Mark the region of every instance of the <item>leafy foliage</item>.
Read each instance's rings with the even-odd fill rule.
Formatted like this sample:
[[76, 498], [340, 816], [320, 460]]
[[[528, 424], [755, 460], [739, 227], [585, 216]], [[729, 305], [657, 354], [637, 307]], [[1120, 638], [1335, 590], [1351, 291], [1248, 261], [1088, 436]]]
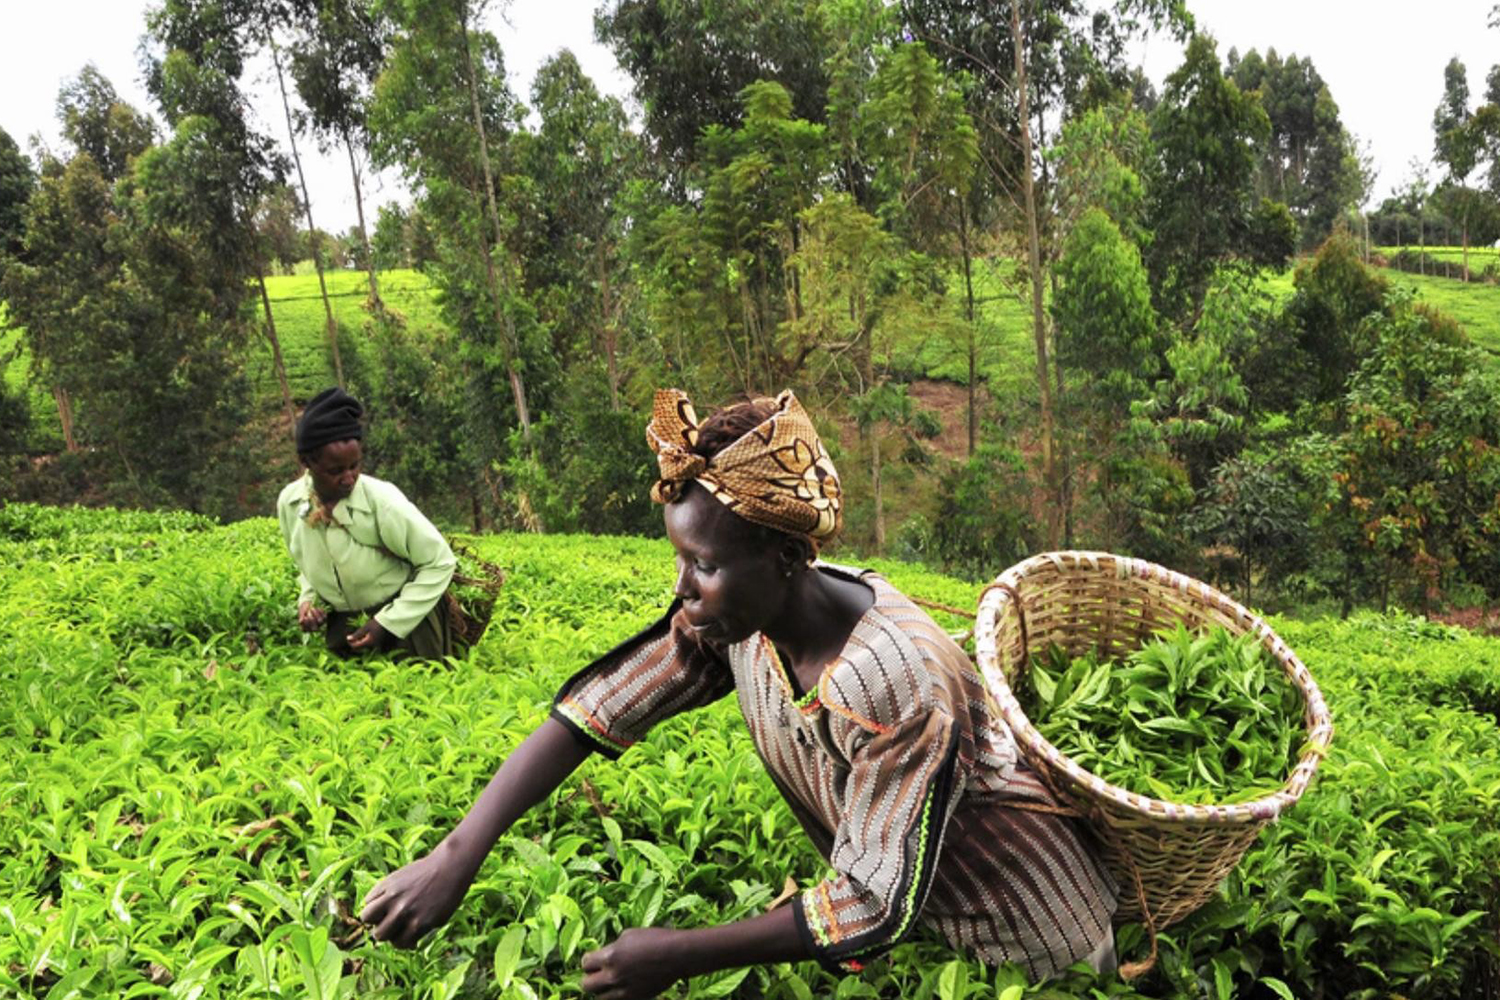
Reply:
[[1147, 225], [1155, 235], [1146, 255], [1157, 309], [1175, 318], [1195, 313], [1217, 266], [1241, 262], [1254, 268], [1283, 266], [1295, 247], [1295, 226], [1274, 203], [1257, 203], [1250, 183], [1270, 131], [1269, 119], [1257, 100], [1224, 76], [1212, 38], [1199, 33], [1189, 42], [1182, 66], [1168, 77], [1160, 104], [1152, 115], [1152, 134], [1158, 155], [1150, 171]]
[[[9, 821], [0, 828], [0, 988], [21, 995], [145, 996], [577, 996], [579, 954], [632, 925], [701, 925], [761, 912], [789, 876], [806, 883], [824, 870], [761, 769], [731, 700], [666, 724], [618, 764], [595, 763], [501, 839], [454, 921], [413, 953], [371, 944], [349, 917], [378, 877], [416, 856], [454, 822], [501, 757], [543, 718], [555, 687], [595, 655], [656, 616], [672, 577], [665, 542], [623, 538], [486, 536], [472, 543], [509, 573], [488, 634], [467, 660], [427, 665], [332, 661], [294, 626], [292, 570], [269, 519], [218, 527], [197, 516], [11, 506], [0, 512], [0, 677], [13, 694], [0, 709], [0, 795]], [[1412, 618], [1363, 616], [1346, 622], [1275, 623], [1322, 683], [1340, 732], [1311, 793], [1255, 843], [1209, 907], [1165, 932], [1160, 968], [1134, 987], [1080, 973], [1030, 988], [1015, 968], [988, 969], [921, 935], [860, 974], [837, 981], [812, 963], [737, 971], [677, 988], [681, 997], [1178, 997], [1256, 995], [1443, 998], [1474, 995], [1493, 973], [1500, 806], [1500, 644]], [[907, 592], [957, 606], [973, 605], [978, 588], [897, 564], [878, 564]], [[1127, 958], [1142, 936], [1128, 927], [1119, 936]]]

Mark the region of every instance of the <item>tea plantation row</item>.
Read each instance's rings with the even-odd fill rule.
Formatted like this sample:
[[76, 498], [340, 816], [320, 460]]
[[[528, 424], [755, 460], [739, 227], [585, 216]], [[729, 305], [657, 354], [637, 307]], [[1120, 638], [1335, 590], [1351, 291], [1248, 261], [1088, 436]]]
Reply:
[[[760, 913], [790, 879], [806, 884], [824, 870], [761, 769], [731, 700], [666, 725], [616, 765], [598, 759], [500, 841], [455, 920], [411, 953], [371, 943], [352, 915], [378, 878], [429, 849], [464, 810], [505, 753], [541, 721], [560, 681], [656, 615], [671, 580], [666, 543], [625, 538], [494, 536], [473, 543], [510, 573], [489, 634], [468, 660], [442, 666], [333, 661], [294, 628], [292, 571], [269, 519], [219, 527], [191, 516], [0, 507], [0, 923], [0, 997], [255, 997], [576, 997], [580, 954], [635, 924], [698, 925]], [[1158, 970], [1131, 985], [1082, 973], [1033, 988], [1014, 969], [986, 969], [920, 934], [859, 975], [837, 980], [810, 963], [731, 972], [675, 988], [682, 997], [1122, 997], [1496, 997], [1500, 868], [1500, 643], [1413, 619], [1367, 617], [1348, 622], [1276, 623], [1323, 683], [1339, 732], [1309, 797], [1256, 843], [1214, 902], [1164, 935]], [[909, 594], [972, 607], [978, 589], [899, 564], [882, 565]], [[1125, 958], [1142, 953], [1139, 928], [1121, 930]]]

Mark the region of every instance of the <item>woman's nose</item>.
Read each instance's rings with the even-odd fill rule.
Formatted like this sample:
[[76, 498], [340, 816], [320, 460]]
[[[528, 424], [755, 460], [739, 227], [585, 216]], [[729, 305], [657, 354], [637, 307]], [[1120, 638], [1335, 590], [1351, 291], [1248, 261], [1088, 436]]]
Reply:
[[674, 596], [685, 599], [695, 596], [696, 590], [692, 580], [692, 566], [685, 563], [678, 568], [674, 590]]

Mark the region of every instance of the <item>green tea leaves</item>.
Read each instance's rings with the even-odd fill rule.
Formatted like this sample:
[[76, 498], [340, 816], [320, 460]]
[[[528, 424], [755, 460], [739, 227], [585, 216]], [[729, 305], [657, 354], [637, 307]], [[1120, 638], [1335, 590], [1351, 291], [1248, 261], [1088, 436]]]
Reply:
[[1034, 658], [1022, 687], [1023, 705], [1041, 734], [1080, 765], [1115, 785], [1157, 798], [1189, 803], [1246, 801], [1275, 791], [1289, 773], [1301, 728], [1301, 699], [1253, 636], [1234, 637], [1220, 628], [1198, 635], [1178, 626], [1117, 661], [1102, 661], [1092, 654], [1070, 659], [1057, 648]]

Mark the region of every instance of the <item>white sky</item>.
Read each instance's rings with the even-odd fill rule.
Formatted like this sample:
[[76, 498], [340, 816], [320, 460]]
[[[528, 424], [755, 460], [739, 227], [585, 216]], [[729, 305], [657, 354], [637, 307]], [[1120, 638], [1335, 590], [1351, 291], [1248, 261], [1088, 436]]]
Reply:
[[[1345, 126], [1370, 148], [1378, 172], [1372, 206], [1407, 178], [1412, 157], [1430, 162], [1432, 151], [1431, 117], [1441, 96], [1443, 67], [1455, 54], [1467, 65], [1471, 95], [1479, 99], [1489, 67], [1500, 62], [1500, 32], [1485, 25], [1494, 0], [1305, 0], [1187, 0], [1200, 25], [1217, 37], [1221, 59], [1231, 46], [1310, 57], [1339, 105]], [[24, 149], [33, 134], [55, 148], [58, 144], [54, 107], [58, 87], [92, 60], [127, 101], [146, 111], [152, 107], [140, 83], [136, 49], [143, 30], [147, 0], [0, 0], [6, 32], [5, 56], [0, 59], [0, 124]], [[592, 41], [592, 14], [597, 0], [514, 0], [503, 19], [494, 1], [486, 23], [502, 42], [511, 88], [524, 102], [537, 67], [560, 48], [570, 47], [600, 90], [625, 98], [630, 84], [608, 51]], [[355, 222], [347, 161], [340, 155], [322, 157], [308, 141], [300, 144], [319, 228], [341, 233]], [[269, 63], [253, 68], [248, 86], [256, 93], [261, 128], [285, 141], [285, 128]], [[1167, 38], [1155, 38], [1139, 47], [1147, 73], [1158, 85], [1180, 60], [1181, 47]], [[398, 177], [368, 177], [364, 186], [370, 224], [377, 204], [404, 197]]]

